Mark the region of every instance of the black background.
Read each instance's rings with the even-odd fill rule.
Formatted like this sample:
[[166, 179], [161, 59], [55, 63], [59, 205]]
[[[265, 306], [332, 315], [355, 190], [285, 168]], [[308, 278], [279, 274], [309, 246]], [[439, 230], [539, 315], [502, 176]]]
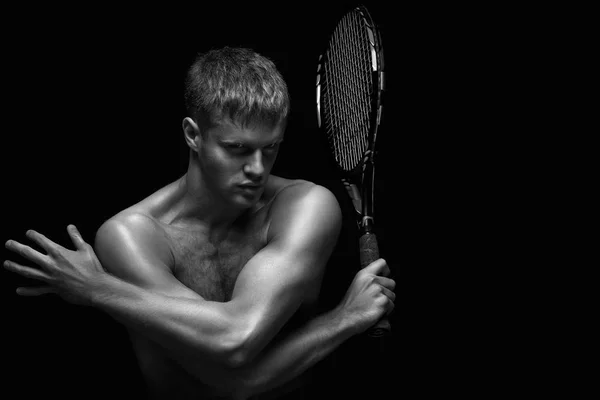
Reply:
[[[112, 9], [68, 10], [53, 9], [15, 10], [5, 16], [10, 34], [5, 53], [3, 92], [5, 102], [2, 139], [4, 220], [2, 240], [13, 239], [27, 243], [24, 232], [33, 228], [66, 247], [71, 245], [65, 229], [68, 224], [75, 224], [89, 243], [102, 221], [182, 175], [187, 167], [187, 152], [180, 127], [183, 116], [183, 77], [196, 52], [225, 45], [250, 47], [272, 59], [284, 75], [290, 90], [292, 109], [285, 140], [273, 173], [284, 177], [310, 179], [333, 190], [345, 211], [344, 228], [324, 283], [326, 305], [333, 306], [342, 296], [354, 273], [358, 260], [355, 226], [348, 200], [329, 162], [315, 123], [315, 74], [317, 57], [337, 19], [354, 3], [323, 9], [319, 3], [304, 3], [303, 7], [278, 7], [225, 5], [181, 10], [169, 16], [161, 9], [135, 10]], [[25, 298], [15, 295], [15, 287], [35, 284], [2, 270], [2, 287], [4, 315], [3, 334], [5, 375], [3, 380], [26, 396], [55, 395], [65, 398], [81, 398], [78, 391], [83, 386], [96, 395], [107, 395], [119, 389], [133, 395], [141, 388], [136, 366], [123, 328], [98, 310], [73, 306], [55, 297]], [[403, 201], [402, 182], [396, 145], [402, 121], [398, 90], [400, 47], [392, 33], [393, 14], [390, 5], [364, 1], [381, 30], [386, 54], [386, 102], [378, 157], [376, 218], [381, 255], [388, 261], [398, 278], [401, 257], [399, 204]], [[384, 386], [393, 393], [399, 393], [401, 381], [390, 374], [378, 383], [353, 378], [356, 373], [383, 367], [365, 365], [352, 355], [365, 345], [352, 341], [337, 351], [345, 362], [328, 381], [349, 393], [359, 387]], [[398, 366], [400, 361], [394, 352], [400, 343], [399, 311], [394, 312], [392, 323], [396, 328], [386, 361]], [[3, 259], [16, 257], [4, 250]]]

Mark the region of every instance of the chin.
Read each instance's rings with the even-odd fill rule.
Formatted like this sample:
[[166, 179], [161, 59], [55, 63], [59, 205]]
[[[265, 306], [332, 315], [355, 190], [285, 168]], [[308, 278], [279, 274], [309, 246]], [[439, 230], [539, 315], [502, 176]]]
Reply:
[[260, 199], [262, 195], [263, 191], [261, 190], [254, 193], [237, 193], [234, 197], [234, 203], [240, 206], [245, 208], [250, 207], [256, 204]]

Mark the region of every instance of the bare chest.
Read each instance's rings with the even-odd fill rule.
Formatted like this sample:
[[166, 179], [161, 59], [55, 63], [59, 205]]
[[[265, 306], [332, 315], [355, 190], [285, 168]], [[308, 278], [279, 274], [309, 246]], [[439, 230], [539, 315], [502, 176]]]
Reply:
[[237, 277], [244, 266], [265, 244], [266, 240], [261, 229], [254, 229], [232, 235], [227, 239], [217, 244], [212, 243], [204, 238], [201, 234], [190, 231], [172, 229], [169, 233], [173, 255], [175, 262], [173, 272], [176, 278], [186, 286], [193, 290], [207, 300], [224, 302], [230, 300]]

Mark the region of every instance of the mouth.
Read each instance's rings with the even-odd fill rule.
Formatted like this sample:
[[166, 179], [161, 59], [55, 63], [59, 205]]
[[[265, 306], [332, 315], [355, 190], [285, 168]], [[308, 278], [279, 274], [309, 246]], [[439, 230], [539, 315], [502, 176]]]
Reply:
[[257, 191], [263, 187], [261, 185], [249, 184], [240, 184], [242, 185], [237, 185], [244, 190], [249, 191]]

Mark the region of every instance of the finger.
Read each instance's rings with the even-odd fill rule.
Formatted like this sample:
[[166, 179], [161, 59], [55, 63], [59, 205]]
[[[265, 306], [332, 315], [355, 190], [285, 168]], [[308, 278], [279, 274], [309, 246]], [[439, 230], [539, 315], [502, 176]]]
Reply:
[[29, 229], [26, 233], [26, 236], [31, 240], [37, 244], [46, 251], [48, 255], [53, 255], [57, 253], [57, 249], [62, 246], [52, 241], [42, 234], [34, 230]]
[[47, 267], [50, 260], [47, 256], [28, 246], [22, 244], [13, 240], [9, 240], [4, 244], [7, 249], [12, 251], [29, 260], [42, 267]]
[[390, 300], [394, 303], [395, 299], [396, 296], [394, 292], [382, 286], [381, 289], [382, 289], [382, 293]]
[[21, 287], [17, 288], [16, 293], [21, 296], [38, 296], [46, 294], [57, 293], [57, 291], [51, 287], [47, 286], [45, 287]]
[[387, 263], [386, 263], [380, 275], [384, 277], [389, 277], [391, 273], [389, 266], [388, 267]]
[[40, 280], [46, 282], [48, 282], [50, 278], [46, 273], [38, 269], [33, 268], [26, 266], [21, 265], [12, 261], [6, 260], [4, 263], [4, 267], [8, 270], [12, 272], [16, 273], [24, 277], [34, 279]]
[[388, 316], [392, 313], [395, 307], [395, 305], [393, 301], [392, 300], [388, 300], [388, 309], [386, 313]]
[[384, 287], [388, 288], [388, 289], [393, 291], [394, 290], [396, 285], [394, 280], [393, 279], [381, 276], [377, 276], [372, 280], [375, 282], [379, 284]]
[[390, 272], [386, 262], [383, 258], [379, 258], [368, 265], [362, 270], [366, 273], [370, 273], [376, 275], [388, 276], [389, 272]]
[[82, 236], [78, 230], [75, 226], [71, 224], [67, 226], [67, 230], [69, 235], [70, 236], [73, 243], [78, 250], [82, 250], [86, 249], [87, 243], [83, 240]]

